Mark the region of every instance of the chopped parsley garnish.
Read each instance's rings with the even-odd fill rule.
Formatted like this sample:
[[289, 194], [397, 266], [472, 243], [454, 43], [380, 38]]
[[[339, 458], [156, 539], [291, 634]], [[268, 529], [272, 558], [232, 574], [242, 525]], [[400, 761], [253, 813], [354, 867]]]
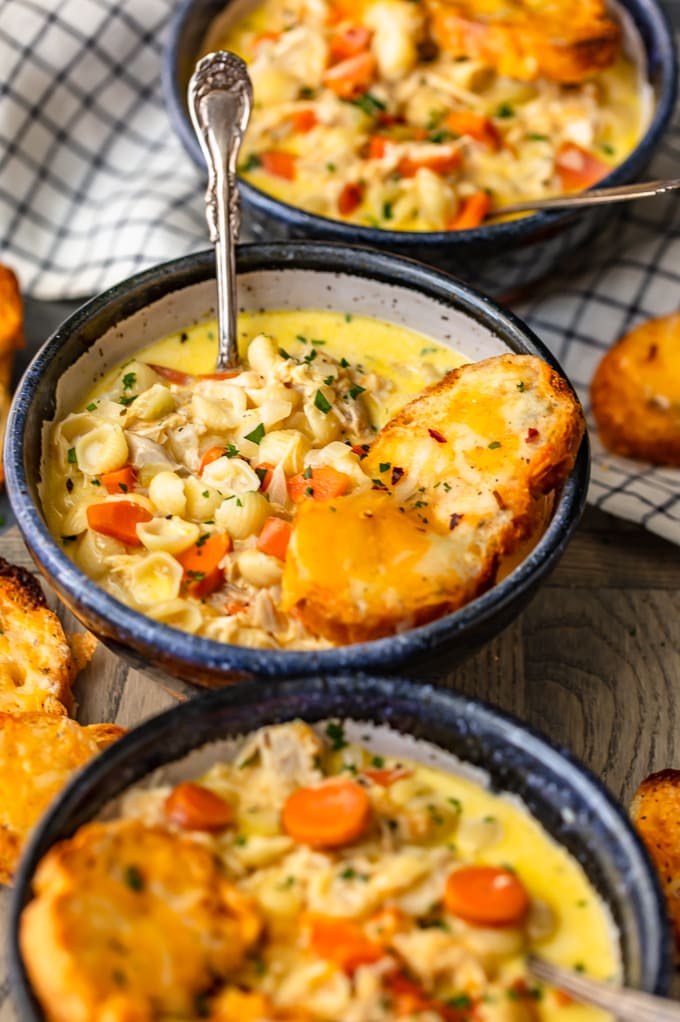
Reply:
[[301, 343], [306, 344], [308, 343], [308, 338], [303, 335], [298, 334], [297, 336], [296, 334], [296, 340]]
[[532, 141], [546, 142], [549, 141], [549, 137], [543, 134], [535, 133], [530, 133], [526, 135], [527, 140]]
[[384, 201], [382, 209], [382, 213], [383, 219], [388, 220], [393, 219], [393, 203], [389, 201]]
[[235, 845], [241, 847], [247, 845], [247, 836], [240, 834], [235, 837]]
[[437, 347], [425, 347], [420, 350], [420, 356], [423, 356], [437, 352]]
[[326, 386], [330, 386], [333, 384], [335, 377], [331, 375], [325, 377], [323, 382]]
[[611, 145], [603, 142], [600, 146], [601, 151], [608, 155], [612, 156], [615, 155], [616, 149]]
[[450, 1007], [464, 1010], [472, 1007], [472, 1000], [468, 994], [463, 993], [454, 996], [447, 999], [445, 1003]]
[[352, 399], [356, 399], [361, 393], [365, 392], [365, 388], [364, 388], [357, 384], [354, 384], [349, 390], [349, 394]]
[[311, 344], [315, 346], [322, 346], [326, 344], [326, 340], [322, 339], [311, 339]]
[[493, 441], [488, 445], [488, 449], [492, 450], [502, 447], [501, 442], [497, 441]]
[[374, 116], [378, 113], [386, 110], [386, 104], [370, 92], [366, 92], [356, 98], [348, 101], [362, 110], [368, 116]]
[[303, 361], [308, 364], [309, 364], [317, 357], [317, 353], [316, 349], [313, 349], [304, 357]]
[[[344, 368], [349, 368], [351, 364], [347, 360], [347, 359], [343, 357], [340, 361], [340, 366]], [[346, 321], [349, 322], [350, 320], [346, 318]]]
[[128, 406], [132, 404], [136, 399], [136, 395], [132, 395], [128, 396], [121, 396], [118, 403], [124, 406]]
[[311, 466], [307, 466], [303, 472], [303, 477], [304, 479], [308, 479], [312, 478], [312, 473], [313, 471]]
[[332, 750], [337, 751], [345, 748], [348, 744], [345, 739], [344, 729], [342, 725], [336, 722], [332, 722], [327, 725], [325, 731], [326, 735], [330, 741]]
[[208, 490], [206, 490], [202, 492], [202, 495], [204, 498], [208, 498], [209, 496], [210, 495]]
[[254, 153], [250, 153], [239, 167], [239, 172], [246, 173], [258, 168], [262, 165], [261, 157]]
[[495, 112], [495, 116], [503, 119], [513, 117], [515, 114], [514, 108], [507, 102], [502, 102], [498, 107]]
[[389, 462], [385, 462], [387, 463], [380, 463], [379, 465], [379, 469], [380, 473], [382, 473], [388, 471], [391, 467], [391, 463]]
[[351, 322], [353, 318], [352, 314], [351, 314], [346, 313], [344, 318], [347, 323]]
[[123, 376], [122, 383], [123, 389], [126, 390], [132, 389], [135, 386], [137, 377], [135, 372], [131, 372], [127, 373]]
[[331, 405], [320, 390], [317, 390], [314, 400], [315, 407], [325, 414], [328, 414], [331, 410]]
[[77, 464], [76, 452], [74, 446], [68, 450], [67, 459], [69, 464]]
[[327, 163], [326, 164], [326, 170], [330, 173], [334, 173], [337, 169], [337, 167], [335, 163], [329, 162]]
[[279, 347], [278, 352], [279, 356], [287, 360], [291, 358], [290, 354], [284, 349], [281, 347]]
[[428, 140], [433, 143], [438, 144], [450, 141], [458, 137], [453, 132], [444, 129], [429, 133]]
[[130, 889], [136, 892], [140, 892], [144, 889], [145, 885], [144, 877], [138, 867], [134, 865], [129, 865], [125, 867], [124, 874], [124, 882]]
[[205, 577], [205, 572], [192, 570], [188, 570], [186, 573], [187, 577], [192, 581], [202, 581]]
[[264, 437], [265, 433], [265, 428], [263, 423], [259, 423], [250, 433], [245, 435], [244, 439], [248, 440], [256, 445], [259, 445]]
[[524, 392], [525, 388], [525, 383], [521, 380], [517, 385], [517, 390], [520, 392]]
[[237, 457], [240, 453], [238, 448], [233, 444], [229, 443], [225, 448], [225, 454], [227, 458]]
[[371, 760], [371, 766], [379, 769], [385, 767], [385, 762], [384, 757], [378, 755], [374, 755]]
[[87, 411], [92, 412], [93, 412], [97, 409], [97, 405], [95, 402], [91, 402], [91, 403], [87, 405]]

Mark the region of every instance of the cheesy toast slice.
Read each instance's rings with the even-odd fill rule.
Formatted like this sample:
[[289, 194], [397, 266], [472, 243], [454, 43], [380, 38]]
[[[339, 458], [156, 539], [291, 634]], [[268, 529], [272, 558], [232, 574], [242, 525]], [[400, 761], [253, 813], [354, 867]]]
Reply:
[[459, 367], [403, 408], [380, 432], [363, 463], [374, 488], [324, 502], [306, 500], [298, 507], [283, 576], [283, 610], [297, 614], [310, 630], [339, 643], [363, 641], [399, 632], [455, 610], [494, 583], [500, 560], [529, 536], [545, 511], [541, 496], [562, 485], [572, 469], [584, 430], [583, 412], [568, 384], [541, 359], [510, 354]]
[[678, 895], [680, 888], [680, 769], [664, 769], [645, 778], [639, 787], [631, 805], [632, 820], [645, 845], [658, 873], [660, 884], [665, 896], [668, 912], [673, 925], [676, 949], [676, 957], [680, 957], [680, 899]]
[[0, 712], [0, 773], [3, 795], [0, 801], [0, 883], [11, 882], [20, 853], [33, 827], [56, 794], [63, 788], [74, 772], [124, 733], [123, 728], [107, 724], [83, 726], [65, 716], [36, 712], [14, 713]]
[[64, 714], [71, 709], [73, 703], [71, 686], [77, 674], [90, 660], [97, 640], [88, 634], [67, 636], [57, 616], [48, 606], [39, 583], [30, 572], [0, 558], [0, 711], [41, 711]]
[[477, 59], [493, 67], [498, 73], [512, 78], [531, 81], [541, 77], [564, 83], [578, 83], [612, 64], [619, 52], [621, 32], [618, 22], [612, 17], [604, 0], [580, 0], [576, 4], [563, 0], [487, 0], [426, 0], [431, 20], [431, 31], [436, 44], [453, 56]]
[[239, 964], [260, 935], [261, 919], [251, 900], [228, 882], [213, 852], [196, 841], [160, 827], [149, 827], [135, 819], [85, 825], [73, 838], [53, 847], [38, 867], [34, 882], [35, 898], [23, 912], [20, 935], [22, 954], [32, 983], [51, 1022], [105, 1022], [198, 1017], [200, 998]]

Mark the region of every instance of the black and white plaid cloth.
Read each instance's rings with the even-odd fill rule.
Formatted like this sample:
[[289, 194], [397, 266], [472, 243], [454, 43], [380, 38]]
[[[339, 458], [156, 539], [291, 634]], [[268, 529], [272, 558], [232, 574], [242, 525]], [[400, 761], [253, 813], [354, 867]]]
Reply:
[[[164, 39], [174, 6], [172, 0], [0, 0], [0, 260], [14, 266], [27, 293], [43, 299], [86, 297], [146, 266], [207, 246], [207, 234], [202, 201], [203, 183], [172, 130], [164, 109], [159, 76]], [[589, 411], [588, 384], [601, 354], [624, 332], [643, 319], [680, 309], [680, 201], [673, 195], [628, 206], [611, 229], [617, 234], [614, 258], [605, 237], [598, 253], [589, 252], [589, 270], [565, 275], [537, 291], [519, 310], [560, 359]], [[606, 454], [593, 431], [594, 461], [590, 500], [607, 511], [638, 522], [680, 544], [680, 471], [657, 469]], [[676, 177], [680, 166], [680, 118], [650, 170], [649, 177]]]

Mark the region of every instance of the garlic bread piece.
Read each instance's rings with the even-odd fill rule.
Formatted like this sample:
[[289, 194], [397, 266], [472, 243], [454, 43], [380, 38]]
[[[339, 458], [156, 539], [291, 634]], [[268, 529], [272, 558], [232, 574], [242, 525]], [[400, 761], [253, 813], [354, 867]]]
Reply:
[[196, 1018], [200, 1013], [199, 1005], [215, 984], [241, 963], [260, 934], [261, 920], [249, 897], [229, 883], [212, 851], [194, 840], [135, 820], [87, 824], [72, 838], [53, 847], [40, 864], [34, 879], [35, 898], [22, 915], [20, 943], [29, 976], [50, 1022], [149, 1022], [153, 1019]]
[[72, 709], [73, 702], [71, 686], [77, 674], [90, 660], [96, 643], [90, 635], [66, 636], [57, 616], [48, 606], [39, 583], [30, 572], [0, 558], [0, 711], [40, 711], [63, 714]]
[[581, 409], [568, 384], [543, 361], [532, 356], [505, 355], [457, 368], [402, 409], [381, 431], [362, 464], [373, 481], [373, 489], [325, 501], [306, 500], [300, 505], [289, 546], [283, 578], [283, 610], [296, 613], [308, 628], [336, 642], [363, 641], [398, 632], [455, 610], [494, 583], [499, 562], [530, 535], [544, 511], [540, 497], [562, 485], [572, 469], [585, 427]]
[[604, 356], [597, 369], [591, 385], [592, 407], [601, 440], [607, 449], [622, 456], [641, 459], [657, 464], [680, 467], [680, 312], [644, 322], [622, 337]]
[[612, 64], [620, 50], [621, 30], [604, 0], [581, 0], [576, 4], [561, 0], [548, 4], [539, 0], [446, 0], [426, 0], [430, 15], [432, 35], [439, 46], [454, 57], [466, 57], [489, 64], [501, 75], [516, 79], [531, 81], [541, 77], [564, 83], [579, 83]]
[[124, 733], [123, 728], [107, 724], [83, 726], [65, 716], [36, 712], [14, 713], [0, 712], [0, 776], [2, 780], [3, 797], [0, 801], [0, 883], [9, 883], [25, 842], [33, 827], [56, 794], [64, 787], [73, 773]]
[[636, 793], [631, 806], [631, 817], [656, 867], [674, 932], [677, 954], [680, 954], [680, 770], [666, 769], [650, 775], [643, 780]]

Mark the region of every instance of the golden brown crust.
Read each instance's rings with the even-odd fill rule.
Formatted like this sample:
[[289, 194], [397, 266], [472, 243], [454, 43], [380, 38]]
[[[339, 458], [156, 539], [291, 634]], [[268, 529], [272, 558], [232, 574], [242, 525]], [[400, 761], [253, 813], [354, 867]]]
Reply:
[[73, 773], [109, 744], [124, 733], [124, 729], [111, 725], [95, 725], [85, 728], [67, 717], [39, 712], [12, 713], [0, 712], [0, 776], [2, 780], [3, 796], [0, 800], [0, 882], [7, 883], [11, 881], [19, 854], [31, 830], [52, 799], [68, 781]]
[[56, 614], [49, 609], [39, 583], [30, 572], [0, 558], [0, 711], [42, 711], [59, 714], [66, 714], [73, 706], [71, 685], [80, 667], [87, 663], [87, 650], [95, 641], [90, 637], [73, 639], [79, 654], [74, 658], [71, 645]]
[[564, 0], [549, 5], [531, 0], [518, 0], [510, 5], [493, 0], [482, 3], [476, 0], [426, 0], [430, 12], [433, 37], [440, 47], [452, 55], [480, 60], [495, 68], [500, 74], [522, 80], [532, 80], [542, 77], [565, 83], [579, 83], [614, 62], [620, 47], [621, 33], [619, 24], [611, 17], [603, 0], [582, 0], [577, 5]]
[[494, 583], [499, 562], [532, 533], [544, 512], [541, 496], [560, 486], [571, 472], [584, 430], [583, 414], [569, 386], [542, 360], [529, 356], [505, 355], [456, 369], [405, 407], [381, 431], [362, 464], [375, 488], [326, 502], [304, 501], [298, 509], [283, 576], [283, 608], [299, 616], [309, 629], [336, 642], [357, 642], [388, 635], [426, 622], [463, 605]]
[[631, 805], [631, 817], [657, 869], [662, 888], [665, 894], [668, 911], [673, 924], [677, 953], [680, 954], [680, 770], [666, 769], [648, 776], [639, 787]]
[[154, 1018], [194, 1018], [197, 998], [239, 964], [260, 935], [260, 916], [250, 899], [228, 883], [212, 851], [186, 837], [133, 820], [86, 824], [74, 837], [53, 847], [42, 861], [34, 877], [35, 898], [23, 913], [20, 934], [21, 951], [32, 983], [51, 1022], [110, 1022], [114, 1019], [147, 1022]]
[[680, 312], [650, 320], [631, 330], [610, 349], [599, 364], [591, 385], [592, 407], [602, 444], [615, 454], [670, 466], [680, 467]]

